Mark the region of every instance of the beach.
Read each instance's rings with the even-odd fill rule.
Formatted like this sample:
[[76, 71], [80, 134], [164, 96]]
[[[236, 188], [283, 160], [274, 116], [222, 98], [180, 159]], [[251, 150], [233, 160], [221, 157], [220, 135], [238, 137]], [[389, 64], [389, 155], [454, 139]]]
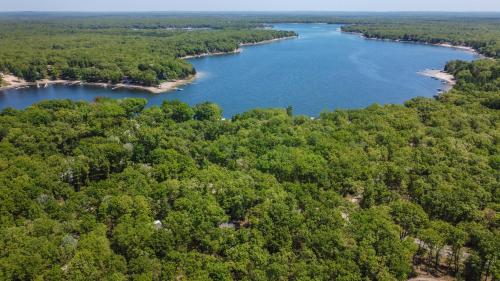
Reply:
[[427, 69], [422, 71], [418, 72], [418, 74], [428, 77], [429, 77], [442, 81], [445, 86], [447, 86], [442, 89], [444, 92], [451, 90], [451, 89], [456, 83], [454, 76], [441, 70], [429, 69]]
[[258, 42], [250, 43], [240, 43], [239, 46], [241, 47], [245, 46], [249, 46], [265, 44], [273, 43], [274, 42], [298, 38], [298, 36], [291, 36], [287, 37], [277, 38], [274, 39], [266, 40]]
[[[45, 79], [34, 82], [28, 82], [21, 78], [8, 74], [1, 74], [6, 85], [0, 87], [0, 91], [15, 89], [20, 89], [28, 87], [45, 87], [49, 85], [79, 85], [99, 87], [117, 89], [121, 88], [126, 89], [132, 89], [150, 92], [156, 94], [167, 92], [174, 90], [181, 86], [191, 83], [197, 78], [197, 75], [192, 75], [184, 79], [174, 80], [164, 82], [156, 86], [147, 86], [124, 83], [120, 83], [116, 84], [100, 82], [86, 82], [78, 80], [53, 80]], [[218, 56], [242, 53], [243, 49], [238, 47], [236, 50], [228, 52], [222, 52], [204, 53], [196, 55], [189, 55], [180, 58], [182, 59], [188, 59], [199, 58], [209, 56]], [[299, 36], [291, 36], [289, 37], [278, 38], [252, 43], [240, 43], [239, 47], [273, 43], [278, 41], [297, 38]]]
[[472, 52], [477, 54], [477, 51], [471, 47], [460, 45], [454, 45], [447, 43], [442, 43], [438, 44], [432, 44], [438, 46], [452, 48], [467, 51]]
[[[181, 57], [181, 59], [189, 59], [205, 57], [210, 56], [218, 56], [236, 54], [243, 52], [243, 48], [237, 48], [236, 50], [227, 52], [209, 52], [196, 55], [190, 55]], [[288, 37], [278, 38], [251, 43], [239, 43], [239, 47], [250, 46], [265, 44], [267, 44], [279, 41], [298, 38], [298, 36], [290, 36]]]
[[123, 83], [113, 84], [111, 83], [87, 82], [76, 80], [75, 81], [69, 80], [51, 80], [45, 79], [34, 82], [28, 82], [22, 79], [12, 75], [3, 75], [3, 81], [7, 83], [7, 85], [0, 87], [0, 91], [5, 90], [26, 88], [27, 87], [45, 87], [49, 85], [76, 85], [91, 86], [116, 89], [122, 88], [125, 89], [132, 89], [145, 91], [156, 94], [162, 93], [174, 90], [179, 87], [190, 83], [196, 79], [196, 75], [192, 75], [184, 79], [175, 80], [163, 82], [157, 86], [146, 86]]
[[340, 31], [343, 33], [359, 36], [365, 39], [370, 40], [388, 41], [404, 43], [419, 44], [429, 45], [434, 46], [450, 48], [456, 49], [472, 53], [482, 59], [485, 58], [489, 58], [484, 55], [479, 53], [478, 51], [471, 47], [462, 45], [454, 45], [450, 43], [439, 43], [435, 44], [422, 41], [413, 41], [397, 39], [381, 38], [372, 37], [368, 37], [364, 34], [360, 32], [356, 32], [344, 31], [341, 29]]
[[182, 59], [189, 59], [205, 57], [210, 56], [220, 56], [224, 55], [237, 54], [242, 52], [242, 49], [240, 48], [236, 49], [236, 50], [228, 52], [215, 52], [209, 53], [211, 52], [195, 55], [191, 55], [180, 57]]

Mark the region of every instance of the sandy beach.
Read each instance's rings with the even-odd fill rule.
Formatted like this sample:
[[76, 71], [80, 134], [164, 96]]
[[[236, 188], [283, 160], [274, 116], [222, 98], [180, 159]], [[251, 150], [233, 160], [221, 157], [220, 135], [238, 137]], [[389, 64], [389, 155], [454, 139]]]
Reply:
[[418, 72], [418, 74], [428, 77], [429, 77], [442, 81], [445, 86], [442, 90], [444, 92], [451, 90], [451, 89], [456, 83], [454, 76], [441, 70], [429, 69], [427, 69], [422, 71]]
[[468, 46], [460, 45], [455, 45], [448, 43], [442, 43], [434, 44], [426, 42], [420, 41], [410, 41], [406, 40], [394, 39], [382, 38], [368, 37], [362, 33], [358, 32], [353, 32], [345, 31], [341, 30], [342, 33], [350, 34], [354, 35], [359, 36], [365, 39], [370, 40], [388, 41], [404, 43], [419, 44], [420, 44], [443, 47], [457, 49], [472, 53], [477, 56], [481, 58], [489, 58], [481, 54], [473, 48]]
[[[196, 55], [190, 55], [182, 57], [180, 58], [183, 59], [189, 59], [205, 57], [210, 56], [218, 56], [236, 54], [243, 52], [243, 49], [239, 48], [238, 49], [228, 52], [214, 52], [204, 53]], [[284, 40], [293, 39], [297, 38], [299, 36], [291, 36], [289, 37], [278, 38], [252, 43], [240, 43], [239, 46], [240, 47], [258, 45], [271, 43]]]
[[180, 58], [183, 59], [189, 59], [205, 57], [210, 56], [221, 56], [225, 55], [238, 54], [242, 52], [242, 50], [243, 49], [239, 48], [235, 50], [230, 52], [222, 52], [204, 53], [196, 55], [190, 55], [182, 57]]
[[29, 87], [45, 87], [49, 85], [79, 85], [100, 87], [116, 89], [121, 88], [128, 89], [132, 89], [146, 91], [152, 93], [158, 94], [174, 90], [179, 87], [191, 83], [196, 77], [196, 75], [189, 76], [188, 78], [179, 80], [167, 81], [162, 83], [157, 86], [146, 86], [130, 84], [120, 83], [116, 84], [108, 83], [97, 83], [87, 82], [76, 80], [77, 81], [65, 80], [50, 80], [46, 79], [33, 82], [28, 82], [23, 79], [17, 77], [12, 75], [3, 75], [3, 80], [7, 85], [0, 87], [0, 91], [4, 90], [15, 89], [19, 89]]
[[[120, 88], [140, 90], [158, 94], [174, 90], [181, 86], [191, 83], [195, 80], [197, 76], [193, 75], [185, 79], [168, 81], [162, 83], [157, 86], [146, 86], [131, 84], [120, 83], [116, 84], [108, 83], [95, 83], [76, 80], [75, 81], [69, 80], [53, 80], [45, 79], [34, 82], [28, 82], [21, 78], [8, 74], [1, 74], [5, 85], [0, 87], [0, 91], [14, 89], [19, 89], [29, 87], [45, 87], [49, 85], [79, 85], [100, 87], [116, 89]], [[243, 48], [237, 48], [236, 50], [228, 52], [224, 52], [204, 53], [196, 55], [192, 55], [181, 57], [181, 59], [186, 59], [199, 58], [209, 56], [220, 56], [224, 55], [237, 54], [242, 52]], [[239, 47], [273, 43], [278, 41], [297, 38], [299, 36], [291, 36], [289, 37], [278, 38], [252, 43], [240, 43]]]
[[240, 43], [239, 46], [241, 47], [245, 46], [249, 46], [265, 44], [273, 43], [274, 42], [298, 38], [298, 36], [291, 36], [287, 37], [277, 38], [274, 39], [266, 40], [258, 42], [250, 43]]
[[454, 45], [447, 43], [442, 43], [440, 44], [432, 44], [434, 45], [444, 47], [452, 48], [466, 51], [476, 53], [477, 55], [477, 51], [471, 47], [460, 45]]

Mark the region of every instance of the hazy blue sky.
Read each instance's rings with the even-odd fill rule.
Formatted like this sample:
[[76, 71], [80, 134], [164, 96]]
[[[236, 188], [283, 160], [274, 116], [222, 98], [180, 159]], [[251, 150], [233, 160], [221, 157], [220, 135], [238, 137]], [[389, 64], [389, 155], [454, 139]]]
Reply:
[[222, 0], [1, 0], [0, 11], [180, 11], [280, 11], [289, 10], [339, 11], [500, 11], [500, 0], [341, 0]]

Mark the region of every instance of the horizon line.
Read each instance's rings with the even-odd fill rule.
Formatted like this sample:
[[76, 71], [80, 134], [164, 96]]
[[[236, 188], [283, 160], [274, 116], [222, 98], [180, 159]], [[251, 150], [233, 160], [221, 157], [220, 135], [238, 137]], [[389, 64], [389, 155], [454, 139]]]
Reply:
[[79, 11], [75, 10], [3, 10], [5, 11], [0, 10], [0, 13], [16, 13], [14, 12], [23, 13], [297, 13], [301, 12], [306, 13], [500, 13], [500, 10], [496, 11], [486, 10], [471, 11], [459, 10], [386, 10], [330, 10], [326, 11], [322, 10], [164, 10], [160, 11], [146, 10], [97, 10], [83, 10]]

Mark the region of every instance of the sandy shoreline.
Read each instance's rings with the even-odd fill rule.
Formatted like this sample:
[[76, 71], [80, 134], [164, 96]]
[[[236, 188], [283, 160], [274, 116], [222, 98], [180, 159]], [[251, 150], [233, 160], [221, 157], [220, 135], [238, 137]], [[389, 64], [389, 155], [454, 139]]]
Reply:
[[300, 36], [294, 35], [296, 36], [291, 36], [278, 38], [267, 40], [262, 41], [258, 42], [250, 43], [240, 43], [239, 45], [240, 47], [247, 46], [251, 46], [258, 45], [267, 44], [279, 41], [294, 39], [298, 38]]
[[439, 91], [444, 92], [446, 92], [452, 89], [452, 88], [456, 83], [454, 76], [441, 70], [429, 69], [428, 69], [418, 72], [418, 74], [423, 76], [430, 77], [434, 79], [442, 81], [445, 87], [442, 87], [444, 88]]
[[204, 53], [196, 55], [191, 55], [180, 57], [180, 59], [189, 59], [205, 57], [212, 56], [221, 56], [225, 55], [238, 54], [242, 52], [242, 49], [239, 48], [235, 50], [228, 52], [220, 52], [208, 53]]
[[416, 44], [420, 44], [434, 46], [450, 48], [456, 49], [464, 51], [469, 52], [481, 58], [487, 58], [487, 57], [479, 53], [478, 51], [471, 47], [462, 45], [454, 45], [450, 43], [439, 43], [435, 44], [421, 41], [413, 41], [397, 39], [379, 38], [372, 37], [368, 37], [364, 34], [359, 32], [353, 32], [345, 31], [341, 30], [342, 33], [350, 34], [354, 35], [359, 36], [365, 39], [370, 40], [386, 41], [404, 43]]
[[235, 50], [227, 52], [215, 52], [209, 53], [211, 52], [195, 55], [191, 55], [180, 57], [182, 59], [187, 59], [200, 58], [210, 56], [221, 56], [225, 55], [238, 54], [244, 51], [241, 47], [259, 45], [263, 44], [267, 44], [279, 41], [298, 38], [298, 36], [290, 36], [288, 37], [276, 38], [274, 39], [266, 40], [258, 42], [250, 43], [239, 43], [239, 47]]
[[3, 75], [3, 79], [8, 85], [0, 87], [0, 91], [6, 90], [27, 88], [28, 87], [36, 87], [41, 88], [50, 85], [76, 85], [91, 86], [115, 89], [130, 89], [146, 91], [152, 93], [158, 94], [174, 90], [179, 87], [191, 83], [196, 77], [196, 75], [192, 75], [185, 79], [164, 82], [156, 86], [146, 86], [121, 83], [116, 84], [108, 83], [95, 83], [76, 80], [77, 81], [67, 80], [51, 80], [45, 79], [34, 82], [28, 82], [23, 79], [10, 75]]
[[[401, 43], [420, 44], [443, 47], [457, 49], [464, 51], [469, 52], [477, 56], [482, 59], [487, 57], [481, 54], [473, 48], [468, 46], [459, 45], [455, 45], [448, 43], [431, 44], [431, 43], [416, 41], [409, 41], [396, 39], [396, 40], [391, 39], [375, 38], [365, 36], [363, 33], [357, 32], [349, 32], [340, 30], [341, 32], [358, 36], [368, 40], [375, 40], [397, 42]], [[450, 91], [456, 83], [455, 77], [447, 72], [441, 70], [431, 69], [427, 69], [422, 71], [416, 72], [420, 75], [428, 77], [439, 80], [443, 83], [443, 89], [438, 89], [439, 93], [442, 93]]]
[[466, 46], [462, 45], [454, 45], [447, 43], [441, 43], [437, 44], [429, 44], [431, 45], [443, 47], [452, 48], [462, 50], [469, 52], [471, 52], [477, 55], [480, 55], [476, 50], [471, 47]]
[[[176, 80], [163, 82], [157, 86], [146, 86], [131, 84], [120, 83], [116, 84], [108, 83], [98, 83], [86, 82], [78, 80], [53, 80], [45, 79], [34, 82], [28, 82], [23, 79], [12, 75], [0, 73], [2, 75], [4, 83], [8, 85], [0, 86], [0, 91], [15, 89], [20, 89], [30, 87], [46, 87], [49, 85], [77, 85], [101, 87], [106, 88], [110, 88], [113, 90], [121, 88], [124, 89], [131, 89], [145, 91], [156, 94], [162, 93], [174, 90], [181, 86], [191, 83], [197, 78], [197, 75], [192, 75], [185, 79]], [[243, 51], [240, 47], [272, 43], [278, 41], [297, 38], [299, 36], [290, 36], [288, 37], [278, 38], [252, 43], [240, 43], [238, 48], [234, 51], [226, 52], [204, 53], [196, 55], [192, 55], [181, 57], [181, 59], [186, 59], [199, 58], [209, 56], [220, 56], [224, 55], [237, 54]]]

